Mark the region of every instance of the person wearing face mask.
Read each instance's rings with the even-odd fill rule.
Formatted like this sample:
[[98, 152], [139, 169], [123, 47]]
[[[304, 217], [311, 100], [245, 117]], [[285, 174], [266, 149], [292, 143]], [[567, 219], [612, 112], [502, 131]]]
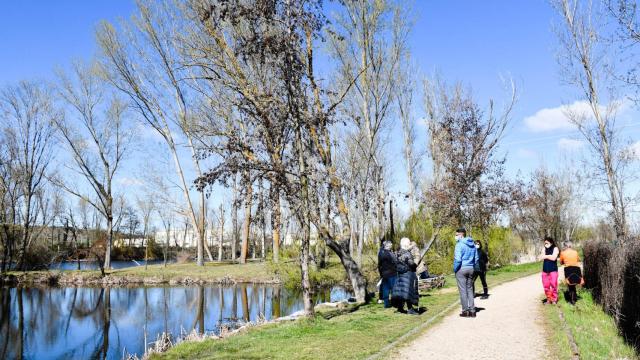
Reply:
[[557, 304], [558, 296], [558, 270], [557, 261], [559, 254], [559, 250], [555, 244], [555, 240], [549, 236], [544, 237], [544, 252], [537, 258], [543, 261], [543, 267], [541, 276], [546, 298], [542, 303], [551, 304]]
[[475, 246], [478, 252], [479, 257], [479, 261], [478, 266], [474, 274], [474, 294], [475, 292], [475, 282], [478, 277], [480, 277], [483, 288], [483, 292], [480, 299], [488, 299], [488, 287], [486, 279], [486, 273], [488, 269], [488, 264], [489, 262], [487, 253], [482, 249], [482, 245], [480, 241], [476, 240], [475, 242]]
[[474, 273], [479, 264], [479, 255], [472, 238], [466, 236], [466, 229], [460, 228], [456, 230], [456, 242], [454, 256], [453, 270], [455, 275], [460, 296], [462, 311], [460, 314], [461, 317], [476, 317], [476, 312], [474, 302]]

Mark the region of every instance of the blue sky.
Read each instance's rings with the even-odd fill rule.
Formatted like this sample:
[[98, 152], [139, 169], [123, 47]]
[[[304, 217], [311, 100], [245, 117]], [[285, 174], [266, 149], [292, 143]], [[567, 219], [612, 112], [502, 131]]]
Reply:
[[[568, 155], [572, 159], [579, 157], [580, 151], [584, 150], [575, 131], [563, 121], [559, 106], [572, 103], [577, 99], [574, 90], [561, 85], [555, 58], [557, 47], [552, 25], [555, 15], [546, 0], [515, 1], [511, 0], [472, 1], [417, 0], [415, 7], [415, 25], [410, 40], [412, 54], [423, 76], [438, 72], [447, 82], [461, 81], [471, 87], [483, 106], [491, 97], [499, 103], [507, 97], [499, 77], [512, 77], [519, 86], [519, 101], [513, 113], [512, 126], [502, 145], [502, 150], [508, 153], [507, 171], [511, 176], [520, 172], [527, 176], [543, 160], [551, 169], [559, 164], [557, 159]], [[77, 0], [43, 1], [3, 1], [0, 17], [0, 87], [24, 79], [51, 79], [55, 66], [67, 66], [73, 59], [88, 59], [95, 53], [94, 28], [101, 19], [112, 21], [130, 16], [135, 8], [134, 0], [101, 0], [83, 1]], [[392, 134], [388, 150], [390, 158], [397, 158], [402, 150], [398, 128]], [[397, 192], [404, 189], [402, 162], [395, 162], [393, 187]], [[632, 122], [636, 112], [628, 106], [621, 114], [621, 122], [626, 123]], [[632, 143], [639, 139], [638, 128], [633, 125], [624, 130]], [[421, 141], [425, 141], [426, 128], [419, 127]], [[424, 112], [418, 107], [416, 117], [424, 117]]]

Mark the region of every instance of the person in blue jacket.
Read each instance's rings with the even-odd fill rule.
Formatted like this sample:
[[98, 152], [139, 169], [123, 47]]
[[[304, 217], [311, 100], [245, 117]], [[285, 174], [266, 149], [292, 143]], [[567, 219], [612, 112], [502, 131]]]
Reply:
[[465, 228], [460, 228], [456, 230], [456, 242], [454, 256], [453, 270], [455, 275], [460, 296], [462, 311], [460, 314], [461, 317], [476, 317], [474, 301], [474, 273], [476, 268], [479, 267], [479, 256], [472, 237], [467, 237]]

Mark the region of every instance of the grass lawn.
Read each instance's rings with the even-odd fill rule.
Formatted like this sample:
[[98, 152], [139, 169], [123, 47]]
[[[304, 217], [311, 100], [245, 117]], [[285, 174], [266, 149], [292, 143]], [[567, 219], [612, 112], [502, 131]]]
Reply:
[[[250, 262], [246, 264], [240, 264], [208, 262], [202, 267], [198, 266], [193, 263], [175, 264], [169, 264], [165, 267], [161, 264], [149, 265], [146, 270], [144, 266], [110, 270], [105, 271], [107, 277], [103, 279], [99, 270], [32, 271], [22, 272], [16, 271], [8, 272], [5, 277], [23, 284], [38, 283], [83, 284], [123, 284], [130, 283], [134, 284], [181, 283], [200, 281], [215, 283], [237, 282], [258, 283], [268, 283], [281, 282], [290, 287], [299, 286], [300, 272], [299, 265], [294, 261], [284, 261], [279, 264], [275, 264], [268, 262]], [[311, 269], [311, 277], [314, 283], [321, 286], [327, 286], [346, 283], [345, 273], [337, 258], [330, 257], [326, 268], [319, 271]], [[367, 276], [373, 277], [371, 269], [376, 267], [368, 263], [365, 267]]]
[[[265, 263], [254, 262], [245, 264], [211, 263], [207, 263], [202, 268], [192, 263], [180, 264], [168, 264], [165, 268], [162, 264], [148, 266], [146, 270], [143, 266], [104, 271], [109, 279], [113, 280], [132, 283], [168, 283], [174, 280], [183, 282], [187, 279], [195, 281], [200, 280], [211, 282], [224, 282], [229, 279], [238, 282], [272, 282], [279, 281], [279, 277], [268, 269]], [[91, 283], [100, 283], [102, 279], [99, 270], [68, 270], [66, 271], [49, 271], [9, 272], [7, 276], [15, 276], [20, 283], [41, 282], [48, 278], [56, 278], [60, 284], [84, 282]]]
[[613, 319], [603, 311], [600, 305], [596, 304], [588, 290], [579, 290], [578, 294], [580, 298], [575, 307], [565, 301], [562, 294], [567, 288], [563, 283], [560, 287], [560, 300], [557, 307], [553, 306], [546, 306], [544, 310], [547, 318], [547, 324], [550, 341], [556, 348], [554, 349], [559, 359], [571, 359], [572, 354], [566, 332], [558, 313], [558, 309], [563, 313], [569, 328], [578, 347], [580, 358], [584, 360], [609, 359], [639, 359], [632, 347], [625, 343], [623, 339], [619, 334]]
[[[458, 293], [452, 290], [455, 285], [452, 277], [448, 277], [446, 288], [428, 293], [420, 299], [420, 305], [428, 307], [428, 311], [420, 316], [413, 316], [396, 313], [393, 309], [385, 309], [379, 304], [371, 304], [363, 306], [357, 311], [327, 320], [321, 317], [300, 320], [288, 323], [273, 324], [252, 328], [241, 334], [220, 340], [208, 340], [200, 342], [185, 342], [160, 355], [153, 355], [153, 359], [289, 359], [361, 359], [377, 353], [387, 345], [448, 307], [458, 299]], [[541, 266], [537, 263], [511, 266], [488, 272], [488, 281], [490, 286], [537, 272]]]

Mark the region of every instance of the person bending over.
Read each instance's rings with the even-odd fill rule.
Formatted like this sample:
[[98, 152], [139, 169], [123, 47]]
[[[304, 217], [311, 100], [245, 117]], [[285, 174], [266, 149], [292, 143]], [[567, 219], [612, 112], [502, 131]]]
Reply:
[[565, 281], [568, 286], [569, 292], [569, 302], [573, 305], [575, 305], [577, 298], [577, 293], [576, 286], [582, 284], [582, 278], [581, 269], [579, 265], [580, 260], [578, 252], [572, 248], [572, 243], [569, 241], [563, 243], [565, 249], [560, 254], [559, 260], [561, 264], [565, 265], [564, 271]]

